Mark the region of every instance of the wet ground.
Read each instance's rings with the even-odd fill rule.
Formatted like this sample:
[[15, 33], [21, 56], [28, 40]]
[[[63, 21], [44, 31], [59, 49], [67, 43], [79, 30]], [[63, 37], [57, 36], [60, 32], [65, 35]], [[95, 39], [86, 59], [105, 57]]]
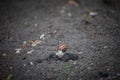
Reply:
[[[108, 0], [102, 1], [104, 0], [81, 0], [76, 2], [70, 3], [65, 0], [10, 0], [8, 1], [4, 0], [0, 2], [0, 80], [120, 80], [120, 22], [120, 10], [118, 2], [109, 2]], [[79, 56], [78, 60], [74, 61], [70, 60], [69, 62], [66, 62], [58, 60], [45, 60], [50, 54], [56, 52], [56, 45], [63, 43], [68, 45], [67, 53], [75, 54]], [[77, 3], [78, 5], [74, 4]]]

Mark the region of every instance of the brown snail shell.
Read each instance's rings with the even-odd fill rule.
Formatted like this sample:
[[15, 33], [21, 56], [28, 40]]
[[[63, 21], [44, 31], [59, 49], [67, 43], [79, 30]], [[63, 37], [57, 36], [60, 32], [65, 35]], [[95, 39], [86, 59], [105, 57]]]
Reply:
[[57, 46], [57, 50], [64, 52], [66, 52], [67, 48], [67, 45], [65, 44], [61, 44]]

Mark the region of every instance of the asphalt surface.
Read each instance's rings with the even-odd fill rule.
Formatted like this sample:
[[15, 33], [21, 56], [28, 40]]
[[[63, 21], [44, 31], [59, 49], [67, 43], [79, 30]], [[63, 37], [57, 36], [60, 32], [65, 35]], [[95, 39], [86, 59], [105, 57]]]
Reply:
[[[110, 0], [110, 2], [107, 0], [79, 0], [71, 3], [66, 0], [12, 0], [6, 1], [8, 0], [4, 0], [0, 2], [0, 80], [120, 80], [120, 11], [119, 2]], [[66, 62], [59, 60], [45, 60], [49, 55], [56, 52], [56, 47], [60, 44], [67, 44], [68, 48], [67, 53], [75, 54], [78, 55], [78, 59], [75, 61], [69, 60], [71, 61]]]

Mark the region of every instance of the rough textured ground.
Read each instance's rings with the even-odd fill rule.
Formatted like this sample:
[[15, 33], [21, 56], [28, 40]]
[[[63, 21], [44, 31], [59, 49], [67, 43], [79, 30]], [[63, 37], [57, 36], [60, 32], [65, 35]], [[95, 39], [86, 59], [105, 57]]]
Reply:
[[[74, 6], [66, 6], [67, 0], [10, 0], [8, 1], [4, 0], [0, 2], [0, 80], [57, 80], [120, 80], [120, 13], [120, 9], [117, 3], [111, 3], [106, 1], [104, 4], [102, 0], [78, 0], [79, 7]], [[79, 59], [76, 62], [72, 61], [67, 62], [59, 61], [50, 61], [40, 60], [47, 57], [51, 53], [56, 52], [55, 47], [60, 43], [66, 43], [69, 48], [67, 52], [79, 55]], [[23, 43], [26, 41], [36, 40], [40, 40], [40, 36], [43, 34], [46, 34], [45, 39], [41, 39], [42, 43], [39, 45], [32, 47], [23, 47]], [[20, 48], [23, 49], [17, 55], [15, 49]], [[95, 12], [98, 14], [94, 16], [88, 15], [91, 12]], [[26, 53], [31, 50], [35, 50], [30, 54]]]

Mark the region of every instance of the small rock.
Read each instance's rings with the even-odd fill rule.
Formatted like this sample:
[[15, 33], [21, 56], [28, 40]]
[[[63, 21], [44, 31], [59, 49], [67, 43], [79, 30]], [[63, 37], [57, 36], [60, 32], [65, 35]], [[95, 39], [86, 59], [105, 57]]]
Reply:
[[39, 26], [37, 25], [39, 24], [34, 24], [35, 27]]
[[23, 64], [23, 66], [26, 66], [28, 64]]
[[108, 46], [104, 46], [104, 49], [108, 48]]
[[68, 16], [71, 17], [73, 15], [70, 13], [68, 13]]
[[33, 62], [30, 62], [30, 65], [34, 65]]
[[6, 59], [8, 58], [8, 54], [7, 53], [3, 53], [2, 56], [5, 60]]
[[78, 54], [83, 54], [83, 52], [79, 52]]
[[73, 64], [76, 65], [77, 63], [77, 61], [73, 61]]
[[18, 49], [14, 49], [16, 50], [16, 54], [19, 54], [22, 49], [20, 48], [16, 48]]
[[90, 63], [90, 65], [94, 65], [94, 63]]
[[89, 15], [93, 17], [97, 15], [99, 13], [95, 12], [90, 12]]
[[11, 66], [8, 68], [13, 69], [13, 67]]

